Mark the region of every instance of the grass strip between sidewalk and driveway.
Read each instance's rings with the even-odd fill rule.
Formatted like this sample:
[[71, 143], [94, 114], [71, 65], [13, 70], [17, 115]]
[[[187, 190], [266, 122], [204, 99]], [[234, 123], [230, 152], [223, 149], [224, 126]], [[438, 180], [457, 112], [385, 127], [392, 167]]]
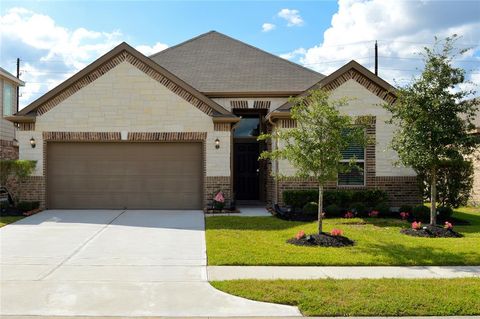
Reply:
[[307, 234], [316, 233], [317, 222], [295, 222], [282, 220], [272, 217], [206, 217], [206, 234], [208, 259], [209, 265], [261, 265], [320, 266], [368, 266], [372, 265], [381, 266], [454, 265], [480, 265], [480, 208], [460, 208], [454, 214], [455, 219], [467, 222], [462, 225], [454, 223], [454, 230], [463, 234], [464, 238], [424, 238], [408, 236], [400, 233], [401, 228], [410, 227], [410, 223], [399, 219], [371, 218], [358, 218], [348, 219], [340, 218], [324, 220], [324, 230], [328, 232], [335, 228], [341, 229], [345, 236], [355, 241], [355, 246], [336, 248], [294, 246], [285, 242], [302, 229]]
[[227, 293], [253, 300], [298, 306], [303, 315], [310, 316], [431, 316], [464, 315], [480, 315], [480, 278], [459, 278], [457, 279], [378, 279], [344, 280], [325, 279], [317, 280], [239, 280], [210, 282], [214, 287]]
[[7, 225], [11, 223], [13, 223], [21, 219], [25, 218], [25, 216], [0, 216], [0, 227], [6, 226]]

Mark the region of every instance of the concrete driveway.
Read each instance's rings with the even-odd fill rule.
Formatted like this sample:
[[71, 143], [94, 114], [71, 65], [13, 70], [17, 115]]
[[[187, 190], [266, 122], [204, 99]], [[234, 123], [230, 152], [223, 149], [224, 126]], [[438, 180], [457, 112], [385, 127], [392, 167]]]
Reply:
[[256, 302], [226, 294], [215, 289], [207, 283], [206, 260], [206, 250], [203, 213], [199, 211], [166, 211], [50, 210], [24, 219], [0, 229], [1, 258], [0, 279], [0, 315], [87, 316], [290, 316], [301, 315], [295, 307]]

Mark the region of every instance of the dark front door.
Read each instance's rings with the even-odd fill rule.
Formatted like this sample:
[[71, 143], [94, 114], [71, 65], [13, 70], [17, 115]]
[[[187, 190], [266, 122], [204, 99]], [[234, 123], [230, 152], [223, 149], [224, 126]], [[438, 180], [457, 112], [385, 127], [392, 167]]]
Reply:
[[235, 143], [234, 148], [234, 185], [236, 197], [237, 200], [259, 200], [259, 163], [258, 159], [259, 155], [259, 143], [254, 142], [252, 143]]

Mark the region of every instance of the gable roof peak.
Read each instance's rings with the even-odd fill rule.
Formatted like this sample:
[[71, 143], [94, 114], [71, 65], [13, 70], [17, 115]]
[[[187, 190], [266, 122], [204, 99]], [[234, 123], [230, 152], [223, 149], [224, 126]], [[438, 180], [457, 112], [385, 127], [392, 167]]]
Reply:
[[[121, 63], [127, 61], [131, 64], [140, 69], [146, 74], [169, 88], [177, 94], [195, 106], [209, 115], [218, 117], [220, 116], [235, 117], [233, 114], [218, 104], [201, 93], [186, 82], [159, 65], [125, 42], [122, 42], [111, 50], [68, 79], [21, 110], [15, 115], [34, 115], [32, 116], [40, 115], [46, 112], [74, 93], [90, 83]], [[171, 89], [175, 86], [175, 90]]]

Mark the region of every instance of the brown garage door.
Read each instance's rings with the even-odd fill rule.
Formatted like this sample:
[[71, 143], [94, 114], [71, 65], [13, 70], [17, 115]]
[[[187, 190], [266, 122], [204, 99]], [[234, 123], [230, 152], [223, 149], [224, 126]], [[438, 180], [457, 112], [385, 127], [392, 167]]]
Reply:
[[134, 209], [200, 209], [202, 205], [202, 143], [47, 143], [47, 204], [49, 208], [62, 208], [85, 209], [91, 208]]

